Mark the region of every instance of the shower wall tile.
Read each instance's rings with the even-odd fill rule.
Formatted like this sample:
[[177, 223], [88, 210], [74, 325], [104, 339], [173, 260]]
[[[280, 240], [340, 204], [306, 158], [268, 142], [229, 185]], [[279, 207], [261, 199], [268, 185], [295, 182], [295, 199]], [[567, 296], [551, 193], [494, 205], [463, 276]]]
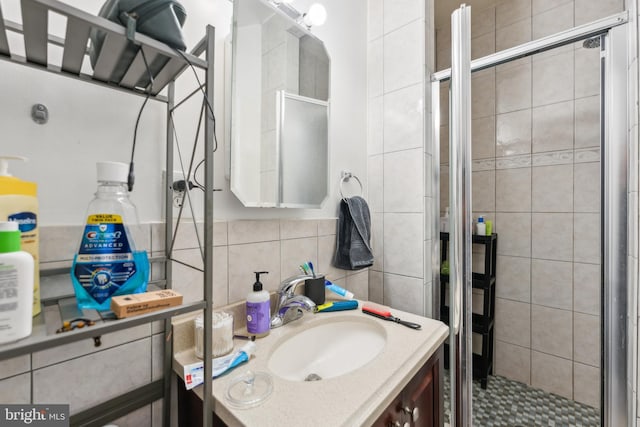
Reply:
[[566, 262], [532, 259], [532, 273], [531, 277], [532, 301], [535, 304], [555, 308], [567, 310], [572, 310], [573, 306], [573, 263]]
[[531, 211], [531, 168], [519, 168], [515, 169], [496, 170], [496, 184], [495, 188], [496, 196], [496, 210], [500, 212], [527, 212]]
[[496, 171], [490, 171], [472, 172], [472, 190], [473, 212], [484, 212], [486, 211], [491, 212], [495, 211], [496, 204], [495, 201], [495, 187]]
[[423, 116], [424, 112], [423, 91], [423, 84], [418, 84], [384, 95], [384, 152], [390, 152], [413, 148], [421, 148], [423, 145]]
[[598, 409], [600, 408], [600, 369], [595, 367], [574, 362], [573, 367], [574, 393], [573, 397], [575, 401], [585, 404]]
[[424, 1], [418, 0], [384, 0], [384, 11], [383, 15], [384, 27], [384, 33], [386, 34], [420, 18], [424, 18]]
[[542, 57], [533, 57], [532, 85], [533, 97], [533, 107], [565, 101], [572, 100], [574, 96], [574, 87], [573, 80], [574, 76], [573, 63], [573, 50], [555, 55]]
[[495, 340], [495, 375], [503, 376], [526, 384], [531, 384], [531, 349], [522, 347], [498, 340]]
[[495, 157], [496, 124], [494, 116], [488, 116], [486, 117], [472, 120], [472, 159], [482, 159]]
[[532, 168], [532, 210], [535, 212], [573, 212], [573, 165], [559, 165], [557, 166], [541, 166]]
[[495, 75], [493, 69], [487, 69], [473, 74], [471, 82], [472, 88], [472, 116], [475, 120], [483, 117], [492, 116], [495, 114]]
[[496, 150], [496, 156], [500, 157], [531, 153], [532, 130], [532, 116], [530, 108], [522, 110], [497, 115], [496, 120], [496, 136], [495, 140]]
[[498, 255], [505, 255], [527, 257], [531, 257], [531, 213], [509, 213], [497, 212], [494, 226], [495, 232], [499, 234], [500, 238], [497, 250]]
[[571, 238], [573, 230], [573, 215], [561, 213], [532, 213], [532, 255], [534, 258], [564, 261], [573, 261], [573, 243]]
[[574, 313], [574, 339], [573, 346], [574, 348], [573, 361], [596, 367], [600, 367], [600, 316], [595, 316], [587, 314], [578, 313]]
[[422, 214], [415, 214], [411, 213], [407, 214], [384, 213], [384, 269], [385, 273], [392, 273], [410, 276], [414, 278], [422, 278], [423, 270], [423, 247], [424, 241], [422, 229], [423, 225], [423, 218]]
[[422, 212], [424, 208], [424, 186], [423, 165], [424, 159], [423, 152], [421, 148], [401, 151], [390, 153], [384, 155], [384, 212]]
[[500, 298], [496, 298], [495, 317], [495, 335], [496, 339], [523, 347], [530, 348], [531, 322], [530, 305], [528, 304], [504, 299]]
[[531, 80], [532, 76], [531, 59], [526, 58], [515, 64], [508, 64], [508, 66], [500, 66], [496, 67], [496, 109], [497, 113], [505, 113], [530, 108], [531, 106]]
[[574, 208], [575, 212], [588, 213], [599, 213], [600, 209], [600, 163], [584, 163], [574, 165]]
[[564, 150], [573, 148], [574, 129], [574, 108], [573, 101], [569, 101], [540, 107], [532, 109], [532, 151], [535, 153], [540, 152]]
[[567, 3], [572, 3], [573, 5], [574, 0], [532, 0], [532, 14], [535, 15], [539, 14], [547, 10], [558, 7], [562, 4]]
[[604, 0], [594, 1], [576, 0], [575, 25], [579, 25], [587, 23], [597, 19], [621, 12], [624, 10], [624, 0]]
[[372, 249], [374, 257], [374, 262], [372, 269], [379, 271], [383, 271], [384, 259], [384, 216], [383, 212], [378, 214], [372, 214], [371, 222], [372, 230]]
[[531, 27], [531, 18], [527, 18], [503, 27], [496, 30], [496, 51], [504, 50], [531, 41], [532, 34]]
[[509, 0], [505, 1], [502, 1], [497, 4], [495, 9], [496, 21], [496, 28], [502, 28], [521, 20], [529, 18], [532, 14], [531, 9], [531, 0]]
[[368, 179], [367, 183], [368, 197], [368, 203], [371, 213], [383, 212], [384, 205], [383, 204], [384, 199], [383, 186], [384, 181], [383, 177], [384, 169], [383, 170], [384, 162], [384, 157], [381, 153], [380, 155], [373, 155], [368, 157]]
[[495, 33], [490, 33], [471, 39], [471, 58], [474, 59], [483, 57], [491, 54], [495, 52]]
[[[385, 94], [395, 90], [419, 83], [423, 80], [423, 75], [422, 70], [424, 46], [423, 47], [424, 33], [423, 22], [418, 20], [411, 23], [386, 35], [383, 39], [384, 41], [383, 56], [383, 85]], [[400, 0], [404, 3], [417, 3], [417, 0]], [[399, 10], [396, 6], [392, 10]], [[385, 19], [387, 15], [385, 12]]]
[[424, 300], [425, 300], [423, 283], [421, 279], [394, 274], [384, 273], [383, 303], [388, 306], [419, 315], [424, 315]]
[[[488, 33], [494, 33], [496, 28], [495, 19], [495, 8], [484, 8], [473, 12], [471, 15], [471, 33], [472, 37], [478, 37], [484, 35]], [[449, 31], [449, 36], [447, 40], [448, 45], [452, 44], [451, 43], [450, 36], [450, 28]]]
[[571, 359], [572, 355], [572, 337], [573, 333], [572, 324], [572, 312], [568, 310], [562, 310], [536, 305], [531, 305], [532, 317], [532, 348], [535, 350], [561, 357]]
[[546, 11], [534, 16], [532, 24], [533, 26], [533, 40], [537, 39], [569, 29], [573, 27], [574, 15], [574, 7], [573, 3], [567, 3]]
[[581, 47], [575, 50], [575, 99], [590, 96], [598, 96], [600, 92], [600, 70], [599, 63], [600, 49], [589, 49]]
[[496, 297], [523, 302], [527, 303], [531, 302], [531, 258], [525, 257], [517, 257], [502, 255], [497, 256], [496, 273], [500, 285], [496, 287]]
[[546, 354], [535, 351], [532, 352], [532, 375], [531, 386], [571, 399], [573, 396], [573, 363], [569, 360]]
[[378, 38], [383, 35], [383, 0], [367, 0], [367, 5], [368, 3], [367, 20], [368, 40], [373, 40]]
[[383, 95], [383, 38], [380, 38], [373, 41], [368, 44], [367, 65], [367, 81], [368, 93], [369, 99]]
[[384, 115], [383, 104], [383, 96], [377, 97], [369, 100], [367, 134], [367, 145], [368, 155], [372, 155], [381, 154], [383, 151], [383, 119]]
[[600, 275], [600, 265], [596, 264], [586, 264], [577, 262], [573, 264], [574, 268], [573, 279], [573, 285], [574, 311], [594, 315], [600, 315], [600, 309], [601, 286]]
[[594, 147], [600, 147], [600, 97], [596, 95], [575, 100], [575, 148]]
[[582, 262], [596, 264], [600, 264], [600, 218], [599, 214], [577, 213], [574, 216], [574, 258], [576, 262]]

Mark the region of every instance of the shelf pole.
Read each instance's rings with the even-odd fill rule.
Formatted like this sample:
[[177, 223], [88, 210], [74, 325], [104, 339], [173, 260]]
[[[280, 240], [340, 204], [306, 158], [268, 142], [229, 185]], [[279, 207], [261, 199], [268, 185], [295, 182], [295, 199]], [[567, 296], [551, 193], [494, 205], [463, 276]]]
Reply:
[[[172, 289], [172, 266], [171, 257], [173, 229], [173, 207], [172, 203], [173, 197], [170, 181], [172, 176], [173, 167], [174, 145], [174, 135], [173, 122], [171, 118], [171, 114], [174, 106], [175, 92], [175, 82], [171, 81], [168, 86], [168, 91], [166, 127], [167, 131], [166, 138], [166, 156], [165, 165], [166, 175], [164, 184], [165, 198], [165, 256], [164, 271], [167, 289]], [[169, 427], [171, 418], [171, 385], [173, 376], [172, 369], [172, 341], [171, 337], [172, 329], [171, 318], [167, 318], [164, 323], [164, 353], [163, 368], [164, 376], [163, 427]]]
[[[203, 411], [203, 426], [208, 427], [213, 426], [212, 401], [212, 311], [213, 303], [212, 299], [213, 289], [213, 229], [214, 161], [214, 134], [215, 130], [213, 112], [205, 107], [207, 119], [205, 125], [205, 149], [204, 153], [205, 167], [204, 227], [205, 231], [204, 238], [204, 273], [203, 296], [205, 301], [204, 318], [204, 368]], [[206, 92], [208, 100], [205, 100], [212, 109], [214, 97], [215, 28], [208, 25], [206, 31], [207, 42], [206, 47], [206, 59], [208, 66], [206, 70]]]

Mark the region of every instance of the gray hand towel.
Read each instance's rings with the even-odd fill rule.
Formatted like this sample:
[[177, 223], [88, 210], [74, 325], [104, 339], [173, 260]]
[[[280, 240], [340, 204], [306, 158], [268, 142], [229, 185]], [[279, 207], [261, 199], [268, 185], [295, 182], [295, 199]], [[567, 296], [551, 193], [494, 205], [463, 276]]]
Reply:
[[334, 258], [334, 266], [338, 268], [350, 270], [358, 270], [372, 265], [374, 259], [370, 243], [371, 232], [369, 207], [366, 202], [362, 197], [358, 196], [344, 199], [340, 202], [340, 211], [338, 224], [336, 252]]

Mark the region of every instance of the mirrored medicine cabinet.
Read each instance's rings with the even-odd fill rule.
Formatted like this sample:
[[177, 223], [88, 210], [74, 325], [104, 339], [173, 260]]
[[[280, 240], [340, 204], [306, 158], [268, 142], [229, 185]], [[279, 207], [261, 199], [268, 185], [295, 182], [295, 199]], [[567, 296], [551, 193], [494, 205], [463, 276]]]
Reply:
[[329, 170], [329, 144], [328, 139], [330, 84], [330, 59], [323, 42], [296, 20], [292, 10], [282, 4], [278, 7], [265, 0], [234, 0], [232, 39], [230, 161], [230, 182], [233, 193], [246, 207], [320, 208], [328, 194]]

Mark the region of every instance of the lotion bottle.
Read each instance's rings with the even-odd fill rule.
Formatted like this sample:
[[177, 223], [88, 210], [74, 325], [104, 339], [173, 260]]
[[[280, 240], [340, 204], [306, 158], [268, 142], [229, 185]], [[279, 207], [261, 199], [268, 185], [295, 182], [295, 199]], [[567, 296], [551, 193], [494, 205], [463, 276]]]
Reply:
[[260, 274], [268, 274], [268, 272], [263, 271], [259, 272], [255, 272], [256, 281], [253, 285], [253, 292], [248, 294], [246, 302], [246, 317], [247, 333], [260, 337], [268, 335], [270, 331], [270, 321], [271, 317], [270, 304], [270, 297], [269, 292], [263, 289], [263, 285], [260, 281]]
[[34, 316], [38, 315], [41, 311], [39, 279], [39, 264], [38, 260], [39, 248], [38, 209], [37, 187], [35, 183], [22, 180], [10, 174], [8, 168], [8, 161], [13, 160], [27, 161], [24, 157], [0, 155], [0, 221], [7, 221], [16, 222], [21, 233], [21, 248], [34, 258], [33, 291], [32, 311]]
[[29, 253], [21, 250], [21, 233], [17, 222], [0, 222], [0, 305], [2, 309], [2, 315], [0, 319], [0, 344], [11, 342], [30, 336], [32, 330], [34, 259]]

